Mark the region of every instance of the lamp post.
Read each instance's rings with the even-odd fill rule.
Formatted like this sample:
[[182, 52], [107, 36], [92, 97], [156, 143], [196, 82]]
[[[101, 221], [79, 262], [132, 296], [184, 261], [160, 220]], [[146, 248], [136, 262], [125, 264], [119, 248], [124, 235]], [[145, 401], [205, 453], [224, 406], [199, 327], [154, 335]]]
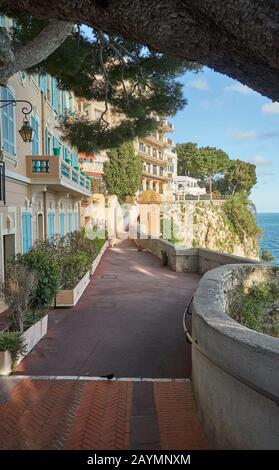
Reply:
[[0, 100], [0, 104], [3, 103], [0, 107], [0, 109], [6, 107], [10, 105], [15, 106], [19, 103], [25, 103], [29, 106], [24, 106], [23, 105], [22, 110], [23, 115], [24, 113], [23, 124], [19, 132], [23, 141], [26, 143], [28, 143], [32, 142], [33, 133], [34, 131], [28, 120], [27, 116], [31, 113], [33, 108], [31, 103], [29, 101], [25, 100]]

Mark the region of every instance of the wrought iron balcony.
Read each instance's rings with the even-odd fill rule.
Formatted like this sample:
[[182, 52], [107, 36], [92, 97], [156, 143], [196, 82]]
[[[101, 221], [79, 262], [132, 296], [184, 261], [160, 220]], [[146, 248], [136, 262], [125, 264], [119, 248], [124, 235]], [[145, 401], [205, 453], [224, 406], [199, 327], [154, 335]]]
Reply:
[[53, 189], [58, 191], [67, 190], [71, 193], [77, 193], [88, 196], [91, 195], [91, 184], [89, 179], [78, 170], [64, 160], [59, 156], [40, 156], [26, 155], [26, 176], [31, 179], [31, 184], [44, 184], [53, 186]]

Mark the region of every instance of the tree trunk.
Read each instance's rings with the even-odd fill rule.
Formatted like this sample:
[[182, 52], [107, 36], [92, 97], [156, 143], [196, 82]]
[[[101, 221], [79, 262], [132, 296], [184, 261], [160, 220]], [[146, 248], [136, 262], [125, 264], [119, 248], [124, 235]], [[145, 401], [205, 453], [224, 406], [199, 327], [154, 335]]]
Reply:
[[[13, 0], [13, 9], [42, 18], [50, 18], [87, 24], [104, 31], [143, 43], [156, 50], [206, 65], [243, 83], [274, 100], [279, 100], [279, 11], [277, 2], [270, 0], [202, 0], [112, 0], [63, 0], [59, 2], [55, 0]], [[0, 5], [10, 5], [10, 0], [0, 0]]]
[[73, 29], [73, 23], [63, 21], [51, 20], [47, 26], [40, 32], [36, 38], [13, 52], [8, 33], [6, 28], [0, 28], [0, 85], [5, 85], [10, 77], [14, 75], [16, 72], [24, 70], [41, 62], [60, 46]]
[[213, 198], [212, 195], [212, 177], [210, 174], [209, 179], [209, 186], [210, 198], [211, 202]]

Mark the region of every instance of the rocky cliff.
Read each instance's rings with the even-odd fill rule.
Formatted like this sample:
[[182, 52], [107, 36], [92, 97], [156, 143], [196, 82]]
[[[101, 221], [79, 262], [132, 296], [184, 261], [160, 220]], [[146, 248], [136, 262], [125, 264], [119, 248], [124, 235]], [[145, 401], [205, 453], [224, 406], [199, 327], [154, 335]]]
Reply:
[[245, 229], [237, 231], [228, 216], [223, 204], [219, 201], [191, 203], [193, 202], [182, 203], [180, 207], [180, 219], [182, 213], [183, 226], [185, 227], [176, 234], [179, 240], [179, 244], [194, 247], [202, 247], [222, 252], [255, 259], [259, 259], [258, 237], [256, 235], [246, 234]]

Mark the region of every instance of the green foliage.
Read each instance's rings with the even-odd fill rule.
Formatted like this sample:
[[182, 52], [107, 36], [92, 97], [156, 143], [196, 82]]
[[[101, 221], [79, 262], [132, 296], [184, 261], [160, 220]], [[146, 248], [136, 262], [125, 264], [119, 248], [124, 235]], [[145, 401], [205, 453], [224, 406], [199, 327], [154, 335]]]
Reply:
[[60, 279], [60, 268], [58, 262], [53, 256], [51, 243], [39, 243], [28, 252], [22, 255], [21, 254], [17, 255], [15, 262], [16, 263], [26, 266], [36, 274], [37, 278], [37, 287], [31, 302], [31, 306], [34, 311], [50, 306], [54, 299], [59, 289]]
[[[123, 122], [112, 129], [105, 126], [105, 121], [90, 123], [77, 119], [66, 119], [61, 122], [61, 128], [66, 139], [80, 151], [91, 152], [115, 147], [137, 136], [141, 137], [150, 133], [159, 124], [151, 117], [155, 115], [173, 115], [188, 103], [183, 96], [183, 85], [176, 79], [187, 71], [198, 71], [202, 68], [196, 64], [183, 59], [167, 56], [158, 52], [148, 50], [146, 46], [102, 33], [88, 27], [80, 31], [75, 28], [70, 36], [44, 61], [27, 71], [31, 72], [48, 73], [57, 78], [60, 87], [66, 90], [71, 91], [78, 97], [101, 102], [108, 102], [111, 112], [123, 117]], [[47, 24], [47, 20], [39, 20], [18, 12], [11, 7], [3, 13], [13, 18], [12, 38], [15, 46], [26, 44], [34, 38]]]
[[245, 240], [245, 236], [249, 237], [256, 238], [262, 234], [262, 230], [257, 226], [255, 215], [255, 208], [252, 202], [247, 198], [245, 194], [241, 193], [238, 193], [228, 198], [223, 206], [223, 209], [227, 217], [230, 228], [239, 238], [243, 243]]
[[267, 262], [271, 262], [275, 261], [275, 259], [273, 255], [268, 249], [264, 248], [263, 248], [261, 252], [261, 256], [260, 256], [262, 261]]
[[61, 273], [61, 289], [73, 289], [76, 285], [82, 278], [90, 268], [92, 262], [88, 254], [84, 252], [70, 252], [65, 256], [61, 257], [60, 261]]
[[176, 237], [178, 229], [178, 225], [174, 223], [173, 219], [169, 219], [164, 217], [160, 219], [160, 230], [161, 234], [160, 238], [162, 238], [168, 241], [173, 244], [177, 244], [182, 240]]
[[223, 177], [217, 180], [216, 183], [215, 189], [219, 191], [223, 197], [224, 196], [233, 195], [239, 192], [245, 192], [246, 194], [250, 194], [252, 187], [257, 183], [256, 170], [256, 165], [246, 162], [237, 159], [232, 161], [226, 170]]
[[192, 165], [193, 161], [197, 158], [197, 155], [199, 151], [198, 146], [196, 143], [189, 142], [187, 143], [177, 144], [174, 150], [177, 154], [178, 158], [177, 165], [177, 174], [182, 176], [185, 175], [189, 175], [193, 176], [193, 169]]
[[274, 336], [279, 336], [279, 312], [278, 308], [279, 292], [279, 287], [274, 283], [261, 282], [253, 285], [247, 289], [242, 285], [232, 290], [229, 295], [231, 296], [229, 312], [232, 317], [237, 321], [248, 328]]
[[189, 142], [187, 143], [177, 144], [175, 149], [178, 156], [178, 175], [188, 175], [199, 179], [204, 184], [208, 183], [209, 191], [213, 193], [216, 197], [225, 197], [233, 195], [237, 193], [243, 192], [249, 195], [252, 188], [257, 182], [256, 173], [256, 166], [247, 162], [239, 160], [230, 160], [229, 156], [222, 150], [210, 147], [205, 147], [199, 148], [196, 143]]
[[11, 355], [12, 361], [12, 367], [13, 369], [16, 364], [16, 362], [18, 358], [26, 352], [26, 347], [23, 338], [21, 334], [17, 332], [9, 332], [4, 331], [0, 332], [0, 351], [9, 351]]
[[134, 146], [132, 142], [128, 142], [108, 152], [109, 161], [104, 164], [104, 173], [103, 177], [108, 193], [117, 195], [120, 203], [125, 201], [127, 196], [133, 197], [139, 188], [141, 180], [142, 170], [142, 163], [139, 157], [135, 152]]

